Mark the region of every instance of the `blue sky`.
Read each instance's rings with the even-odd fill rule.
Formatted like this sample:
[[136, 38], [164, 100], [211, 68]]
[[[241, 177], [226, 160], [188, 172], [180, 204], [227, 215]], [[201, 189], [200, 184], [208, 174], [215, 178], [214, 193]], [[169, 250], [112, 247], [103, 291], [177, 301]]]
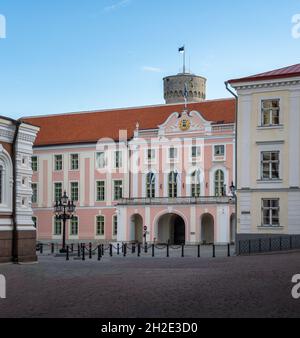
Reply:
[[177, 51], [178, 47], [185, 43], [187, 50], [187, 64], [190, 60], [192, 72], [205, 76], [208, 80], [207, 89], [208, 99], [229, 97], [224, 88], [224, 81], [228, 79], [265, 71], [300, 62], [300, 40], [292, 38], [292, 16], [300, 12], [300, 0], [249, 0], [245, 1], [231, 0], [93, 0], [78, 1], [69, 0], [0, 0], [0, 13], [6, 17], [7, 39], [0, 39], [0, 114], [16, 118], [23, 116], [120, 107], [159, 104], [163, 103], [163, 88], [162, 78], [167, 75], [178, 73], [181, 65], [181, 58]]

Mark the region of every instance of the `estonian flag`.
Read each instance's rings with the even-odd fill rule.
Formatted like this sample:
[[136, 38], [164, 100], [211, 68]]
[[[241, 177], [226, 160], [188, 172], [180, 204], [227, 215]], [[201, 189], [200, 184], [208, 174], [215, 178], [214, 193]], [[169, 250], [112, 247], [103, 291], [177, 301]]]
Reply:
[[178, 49], [179, 53], [184, 53], [185, 51], [185, 47], [183, 46]]

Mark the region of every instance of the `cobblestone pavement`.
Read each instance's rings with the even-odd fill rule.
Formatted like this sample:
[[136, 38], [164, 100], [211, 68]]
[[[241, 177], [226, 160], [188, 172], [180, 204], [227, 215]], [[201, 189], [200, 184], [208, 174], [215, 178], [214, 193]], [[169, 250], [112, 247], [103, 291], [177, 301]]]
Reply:
[[300, 300], [293, 300], [291, 296], [292, 285], [291, 280], [294, 274], [300, 273], [300, 253], [259, 256], [224, 258], [144, 258], [104, 257], [100, 263], [95, 258], [84, 262], [71, 259], [68, 263], [64, 258], [55, 258], [51, 256], [40, 256], [39, 264], [29, 265], [0, 265], [0, 273], [7, 278], [7, 299], [0, 299], [0, 317], [95, 317], [99, 318], [170, 317], [190, 318], [209, 317], [300, 317]]

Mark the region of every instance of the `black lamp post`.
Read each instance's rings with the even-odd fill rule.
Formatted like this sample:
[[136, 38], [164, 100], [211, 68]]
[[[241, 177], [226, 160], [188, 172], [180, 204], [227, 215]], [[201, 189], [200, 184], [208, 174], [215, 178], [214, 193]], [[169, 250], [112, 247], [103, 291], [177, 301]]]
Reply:
[[61, 220], [63, 223], [63, 236], [62, 249], [59, 251], [62, 253], [66, 253], [66, 224], [67, 220], [72, 220], [74, 217], [74, 215], [76, 207], [73, 200], [70, 200], [65, 191], [64, 194], [60, 199], [60, 200], [55, 202], [54, 208], [55, 216], [57, 220]]

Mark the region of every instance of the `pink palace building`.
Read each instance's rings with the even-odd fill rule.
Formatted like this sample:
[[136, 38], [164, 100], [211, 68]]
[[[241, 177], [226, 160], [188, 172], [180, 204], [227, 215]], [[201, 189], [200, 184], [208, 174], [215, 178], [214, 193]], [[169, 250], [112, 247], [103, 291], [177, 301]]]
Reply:
[[235, 241], [235, 203], [230, 188], [235, 182], [235, 99], [205, 100], [205, 79], [191, 74], [183, 73], [164, 79], [166, 105], [99, 111], [72, 113], [67, 114], [26, 118], [25, 121], [41, 128], [34, 146], [34, 155], [32, 159], [33, 178], [32, 180], [34, 220], [40, 241], [62, 241], [62, 223], [55, 219], [53, 209], [54, 203], [65, 191], [76, 203], [76, 218], [67, 223], [67, 240], [72, 242], [81, 241], [114, 242], [142, 242], [144, 231], [148, 242], [179, 244], [184, 243], [222, 244]]

